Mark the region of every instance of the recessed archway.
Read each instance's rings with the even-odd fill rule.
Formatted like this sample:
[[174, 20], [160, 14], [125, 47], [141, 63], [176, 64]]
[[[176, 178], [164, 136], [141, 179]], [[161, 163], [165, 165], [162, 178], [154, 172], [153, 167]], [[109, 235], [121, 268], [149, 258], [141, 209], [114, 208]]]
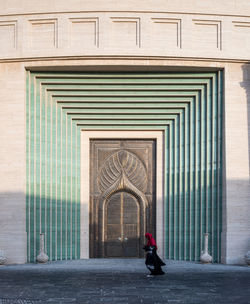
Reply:
[[[82, 186], [81, 213], [81, 258], [89, 258], [89, 248], [87, 244], [89, 244], [89, 217], [90, 207], [89, 203], [90, 187], [90, 181], [89, 174], [85, 174], [90, 171], [90, 143], [92, 139], [109, 139], [113, 140], [120, 139], [146, 139], [154, 140], [156, 144], [156, 238], [158, 242], [159, 253], [164, 256], [164, 250], [165, 246], [164, 241], [164, 149], [163, 144], [165, 135], [163, 130], [154, 131], [126, 130], [121, 131], [117, 130], [95, 131], [83, 130], [81, 134], [81, 162], [82, 166], [81, 171]], [[146, 207], [147, 202], [142, 193], [136, 190], [130, 189], [135, 197], [139, 198], [143, 207], [141, 210]], [[140, 241], [140, 245], [141, 247], [144, 240], [144, 228], [141, 228], [142, 239]], [[141, 221], [145, 221], [145, 220], [141, 212]], [[100, 219], [104, 226], [104, 218]], [[103, 202], [107, 202], [108, 196]], [[105, 208], [102, 208], [102, 213], [104, 212]], [[145, 226], [145, 224], [141, 226]]]

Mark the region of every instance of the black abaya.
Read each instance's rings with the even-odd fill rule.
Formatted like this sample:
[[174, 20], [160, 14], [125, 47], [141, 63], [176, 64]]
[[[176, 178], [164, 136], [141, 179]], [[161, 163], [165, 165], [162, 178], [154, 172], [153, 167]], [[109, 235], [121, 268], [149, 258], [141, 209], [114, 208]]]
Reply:
[[[144, 250], [146, 251], [146, 259], [145, 263], [147, 268], [149, 269], [152, 275], [160, 275], [164, 274], [164, 273], [161, 268], [161, 266], [165, 266], [166, 265], [160, 258], [157, 254], [155, 246], [144, 246]], [[152, 266], [153, 266], [153, 268], [149, 267]]]

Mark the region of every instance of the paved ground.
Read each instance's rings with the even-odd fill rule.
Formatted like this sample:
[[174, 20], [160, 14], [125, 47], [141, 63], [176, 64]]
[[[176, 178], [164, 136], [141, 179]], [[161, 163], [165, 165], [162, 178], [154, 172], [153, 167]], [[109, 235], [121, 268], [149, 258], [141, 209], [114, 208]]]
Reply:
[[186, 262], [167, 261], [166, 274], [158, 277], [148, 278], [143, 259], [91, 259], [87, 260], [56, 262], [50, 262], [45, 265], [33, 264], [0, 266], [0, 304], [40, 304], [44, 303], [57, 304], [63, 303], [122, 304], [128, 303], [135, 304], [145, 303], [152, 304], [165, 303], [184, 304], [218, 304], [223, 303], [246, 304], [250, 303], [250, 267], [244, 266], [212, 265], [202, 265], [198, 263]]

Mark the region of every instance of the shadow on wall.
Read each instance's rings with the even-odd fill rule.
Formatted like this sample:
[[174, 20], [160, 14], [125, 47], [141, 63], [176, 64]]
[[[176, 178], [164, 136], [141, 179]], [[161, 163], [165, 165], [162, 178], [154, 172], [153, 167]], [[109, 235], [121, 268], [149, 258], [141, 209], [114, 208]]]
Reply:
[[[228, 222], [228, 229], [232, 226], [229, 237], [227, 247], [230, 253], [231, 254], [227, 254], [229, 263], [244, 263], [244, 258], [236, 258], [231, 255], [238, 250], [240, 256], [244, 255], [248, 251], [250, 251], [250, 221], [249, 219], [250, 209], [250, 144], [250, 62], [242, 66], [243, 77], [243, 81], [240, 83], [241, 87], [245, 90], [247, 102], [246, 104], [247, 126], [246, 125], [247, 130], [242, 130], [245, 137], [245, 131], [247, 131], [247, 137], [248, 143], [243, 147], [248, 150], [243, 152], [247, 153], [248, 167], [248, 173], [246, 179], [239, 179], [231, 180], [227, 181], [227, 189], [231, 190], [227, 191], [227, 195], [235, 198], [235, 204], [231, 204], [232, 209], [227, 210], [227, 214], [233, 214], [234, 222], [230, 226], [230, 219]], [[236, 103], [241, 101], [235, 101]], [[239, 140], [243, 140], [240, 137]]]
[[[40, 222], [40, 213], [34, 213], [33, 216], [29, 216], [29, 204], [26, 205], [24, 193], [16, 192], [2, 192], [0, 195], [0, 206], [1, 210], [0, 217], [0, 250], [4, 250], [8, 259], [8, 263], [25, 263], [27, 260], [27, 254], [30, 255], [30, 261], [34, 262], [39, 250], [39, 236], [40, 232], [46, 233], [46, 250], [50, 260], [63, 259], [80, 259], [80, 222], [77, 213], [73, 218], [69, 213], [71, 206], [71, 201], [63, 202], [57, 200], [47, 201], [43, 198], [37, 197], [33, 201], [33, 209], [40, 208], [40, 203], [43, 216]], [[227, 238], [228, 242], [227, 247], [227, 263], [244, 264], [244, 256], [249, 249], [250, 251], [250, 245], [249, 224], [250, 204], [241, 204], [241, 201], [246, 201], [247, 187], [249, 191], [249, 186], [246, 180], [233, 180], [229, 181], [230, 188], [239, 188], [244, 189], [244, 193], [238, 192], [238, 204], [234, 207], [240, 211], [237, 222], [232, 223], [232, 227]], [[26, 243], [26, 230], [30, 229]], [[234, 233], [234, 226], [241, 227]], [[61, 208], [62, 202], [66, 209]], [[227, 211], [233, 213], [237, 211], [231, 210]], [[47, 216], [45, 211], [47, 207]], [[211, 246], [209, 249], [211, 253]]]
[[[248, 155], [249, 173], [249, 177], [250, 175], [250, 61], [249, 64], [242, 65], [244, 66], [242, 67], [243, 73], [243, 81], [241, 84], [241, 88], [242, 86], [245, 90], [247, 99], [247, 114], [248, 132]], [[250, 197], [250, 192], [249, 194], [249, 199]]]
[[59, 198], [55, 198], [55, 194], [51, 197], [37, 196], [31, 196], [26, 196], [26, 220], [27, 242], [27, 257], [28, 261], [34, 262], [39, 251], [40, 244], [40, 233], [45, 233], [45, 248], [50, 260], [63, 260], [80, 259], [80, 223], [81, 219], [80, 204], [80, 200], [74, 200], [71, 198], [67, 200]]
[[[63, 260], [80, 259], [80, 249], [81, 221], [80, 202], [74, 202], [70, 200], [51, 199], [40, 196], [27, 196], [23, 193], [17, 192], [0, 193], [0, 250], [3, 250], [8, 259], [8, 263], [16, 263], [35, 262], [40, 249], [40, 233], [45, 233], [45, 250], [49, 257], [49, 260]], [[114, 256], [118, 254], [114, 251], [124, 250], [122, 254], [128, 257], [136, 257], [141, 246], [139, 239], [134, 239], [130, 238], [122, 242], [108, 242], [104, 245], [107, 251], [112, 249]]]
[[45, 249], [51, 260], [80, 259], [80, 202], [74, 202], [70, 200], [66, 201], [57, 199], [47, 199], [41, 196], [27, 196], [23, 193], [17, 192], [5, 192], [0, 194], [0, 250], [4, 250], [8, 259], [8, 263], [16, 263], [35, 262], [39, 252], [40, 242], [40, 233], [45, 233]]

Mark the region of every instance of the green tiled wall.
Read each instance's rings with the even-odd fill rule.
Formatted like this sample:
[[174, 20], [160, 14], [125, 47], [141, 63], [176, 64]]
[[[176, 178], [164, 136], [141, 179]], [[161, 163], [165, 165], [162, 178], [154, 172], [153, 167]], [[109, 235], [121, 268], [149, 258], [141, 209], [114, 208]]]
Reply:
[[75, 259], [80, 258], [80, 135], [81, 129], [95, 129], [102, 130], [121, 129], [136, 130], [163, 129], [165, 133], [165, 215], [166, 258], [185, 260], [199, 260], [204, 232], [210, 233], [209, 247], [215, 261], [220, 262], [220, 249], [222, 189], [221, 179], [222, 169], [222, 71], [205, 73], [200, 72], [192, 73], [50, 73], [27, 72], [27, 196], [27, 211], [28, 261], [35, 261], [39, 248], [39, 235], [42, 231], [46, 236], [46, 247], [50, 260]]

